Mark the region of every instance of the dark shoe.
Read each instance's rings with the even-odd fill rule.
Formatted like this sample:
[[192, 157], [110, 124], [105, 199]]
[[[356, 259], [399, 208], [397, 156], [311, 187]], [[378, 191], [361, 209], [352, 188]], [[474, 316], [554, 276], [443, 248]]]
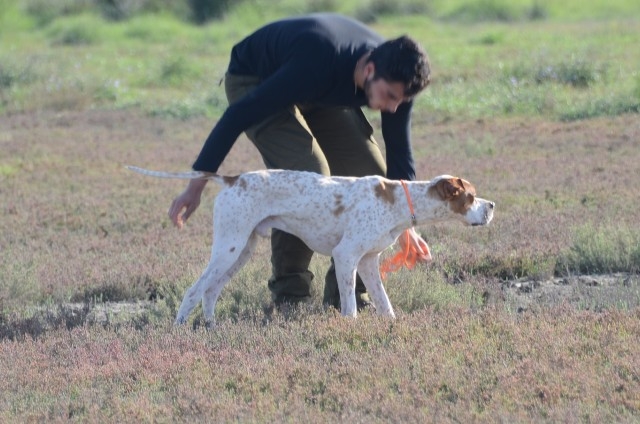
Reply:
[[371, 302], [367, 293], [357, 293], [356, 295], [356, 299], [357, 311], [360, 312], [368, 311], [375, 312], [376, 309], [374, 304]]

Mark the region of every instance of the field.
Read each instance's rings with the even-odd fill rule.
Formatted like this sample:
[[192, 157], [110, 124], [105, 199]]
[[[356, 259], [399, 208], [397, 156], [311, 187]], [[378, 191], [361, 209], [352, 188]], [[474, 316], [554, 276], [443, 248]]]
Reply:
[[[631, 2], [523, 2], [354, 2], [308, 1], [242, 2], [220, 19], [197, 26], [174, 14], [133, 13], [113, 21], [78, 1], [0, 1], [0, 193], [0, 422], [232, 422], [329, 422], [635, 422], [640, 420], [640, 209], [640, 101], [639, 6]], [[452, 223], [418, 229], [431, 246], [434, 262], [390, 275], [385, 285], [399, 318], [391, 322], [367, 312], [352, 321], [320, 306], [327, 258], [315, 256], [312, 266], [316, 277], [312, 302], [285, 315], [272, 309], [266, 283], [270, 271], [268, 240], [261, 241], [256, 256], [223, 291], [216, 313], [218, 326], [210, 332], [201, 328], [199, 312], [185, 329], [171, 326], [181, 296], [207, 263], [211, 240], [211, 206], [217, 188], [208, 186], [200, 208], [182, 231], [171, 227], [165, 211], [185, 182], [149, 179], [127, 171], [125, 165], [175, 171], [188, 169], [225, 103], [220, 81], [232, 43], [268, 19], [327, 7], [366, 19], [383, 34], [409, 33], [423, 42], [434, 65], [434, 84], [419, 98], [413, 120], [413, 141], [419, 179], [450, 173], [473, 181], [480, 196], [497, 202], [495, 219], [487, 228], [468, 228]], [[249, 140], [241, 136], [220, 171], [229, 175], [264, 167]]]

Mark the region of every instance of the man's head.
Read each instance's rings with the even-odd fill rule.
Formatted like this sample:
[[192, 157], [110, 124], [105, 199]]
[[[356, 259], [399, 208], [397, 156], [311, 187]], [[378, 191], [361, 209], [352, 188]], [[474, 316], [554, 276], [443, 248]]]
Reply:
[[396, 39], [386, 41], [374, 49], [367, 58], [365, 66], [368, 74], [365, 81], [365, 91], [369, 100], [370, 107], [393, 112], [403, 102], [411, 99], [425, 88], [430, 83], [430, 66], [428, 56], [416, 42], [407, 36], [402, 36]]

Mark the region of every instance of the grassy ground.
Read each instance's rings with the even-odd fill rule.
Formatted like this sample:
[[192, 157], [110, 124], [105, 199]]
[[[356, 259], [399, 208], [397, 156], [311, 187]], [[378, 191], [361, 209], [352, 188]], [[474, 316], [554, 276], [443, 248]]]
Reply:
[[379, 422], [635, 422], [640, 407], [637, 345], [640, 332], [638, 313], [611, 312], [596, 314], [563, 307], [538, 314], [511, 315], [492, 307], [476, 313], [466, 308], [448, 308], [437, 312], [428, 308], [409, 314], [403, 314], [393, 323], [367, 315], [353, 321], [329, 314], [304, 313], [289, 320], [278, 318], [264, 326], [249, 319], [222, 323], [213, 333], [160, 327], [80, 328], [54, 331], [44, 339], [0, 343], [2, 386], [0, 418], [4, 421], [221, 422], [323, 422], [332, 421]]
[[[389, 275], [386, 287], [399, 316], [393, 323], [368, 314], [348, 321], [319, 306], [326, 258], [314, 258], [314, 296], [311, 305], [287, 315], [271, 312], [265, 281], [269, 277], [268, 242], [262, 241], [255, 259], [225, 288], [216, 311], [220, 326], [210, 333], [197, 328], [172, 329], [171, 321], [184, 290], [200, 274], [210, 252], [210, 206], [217, 190], [208, 187], [202, 206], [182, 232], [170, 227], [165, 210], [184, 183], [140, 177], [123, 169], [126, 163], [164, 170], [187, 170], [224, 104], [218, 80], [223, 71], [230, 44], [271, 13], [289, 12], [302, 3], [279, 1], [269, 13], [245, 5], [220, 22], [197, 28], [176, 18], [138, 15], [121, 22], [108, 22], [91, 13], [59, 17], [45, 24], [18, 12], [17, 2], [5, 1], [0, 16], [0, 373], [0, 422], [49, 421], [328, 421], [633, 422], [640, 418], [639, 329], [640, 214], [635, 200], [640, 196], [639, 57], [632, 48], [638, 41], [635, 3], [611, 2], [604, 15], [596, 2], [569, 14], [572, 4], [539, 4], [545, 16], [531, 20], [531, 3], [477, 2], [504, 17], [482, 18], [469, 2], [436, 3], [419, 15], [379, 16], [374, 24], [383, 34], [416, 33], [428, 49], [435, 67], [434, 84], [418, 103], [414, 120], [414, 149], [420, 179], [448, 172], [474, 182], [480, 196], [497, 201], [496, 217], [488, 228], [470, 228], [449, 224], [420, 229], [435, 255], [433, 264]], [[256, 152], [243, 136], [220, 171], [232, 174], [263, 167]], [[362, 13], [361, 4], [348, 2], [340, 6]], [[411, 2], [387, 2], [400, 10]]]
[[[384, 421], [397, 416], [409, 421], [471, 420], [633, 421], [640, 408], [637, 354], [640, 290], [637, 275], [637, 212], [626, 200], [637, 196], [639, 122], [635, 116], [585, 121], [578, 124], [504, 120], [423, 126], [417, 141], [420, 175], [432, 175], [449, 170], [473, 180], [481, 194], [498, 202], [497, 217], [489, 228], [464, 228], [452, 224], [420, 229], [432, 247], [436, 261], [431, 265], [390, 275], [386, 287], [400, 317], [395, 324], [366, 315], [351, 323], [322, 310], [320, 304], [325, 258], [316, 258], [312, 267], [317, 277], [312, 305], [290, 316], [270, 313], [266, 279], [269, 274], [267, 242], [262, 242], [257, 256], [224, 291], [216, 312], [221, 326], [211, 333], [169, 327], [182, 293], [204, 267], [210, 246], [210, 203], [216, 191], [208, 188], [203, 206], [181, 232], [169, 226], [165, 213], [169, 201], [182, 187], [179, 182], [147, 179], [123, 170], [124, 163], [152, 164], [160, 169], [183, 169], [175, 163], [189, 163], [199, 143], [191, 133], [210, 124], [207, 120], [169, 120], [122, 112], [90, 111], [79, 113], [25, 114], [1, 118], [5, 148], [17, 159], [17, 172], [3, 178], [0, 342], [1, 408], [5, 420], [78, 419], [206, 420], [213, 415], [223, 420], [269, 421], [346, 419]], [[558, 282], [569, 294], [537, 298], [536, 286], [554, 275], [569, 277], [599, 263], [598, 272], [627, 271], [615, 281], [616, 296], [597, 283], [576, 287]], [[224, 167], [227, 173], [261, 165], [247, 140], [241, 139]], [[535, 283], [523, 308], [517, 278], [525, 276]], [[473, 153], [478, 148], [473, 140], [490, 140], [494, 154]], [[139, 310], [117, 310], [106, 302], [138, 302]], [[430, 153], [431, 140], [447, 140], [443, 148]], [[454, 142], [465, 154], [452, 151]]]

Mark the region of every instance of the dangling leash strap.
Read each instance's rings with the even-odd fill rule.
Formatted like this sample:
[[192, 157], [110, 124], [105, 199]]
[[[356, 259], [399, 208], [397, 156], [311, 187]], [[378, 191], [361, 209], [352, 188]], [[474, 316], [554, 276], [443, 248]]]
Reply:
[[[414, 245], [410, 245], [409, 230], [405, 230], [405, 232], [400, 236], [405, 238], [404, 243], [400, 238], [399, 240], [401, 248], [395, 255], [385, 260], [380, 267], [380, 273], [383, 280], [386, 278], [386, 274], [397, 270], [404, 266], [405, 266], [409, 269], [413, 269], [420, 255], [418, 253]], [[404, 180], [400, 180], [405, 193], [409, 208], [412, 228], [417, 224], [417, 220], [409, 191], [406, 183]]]

